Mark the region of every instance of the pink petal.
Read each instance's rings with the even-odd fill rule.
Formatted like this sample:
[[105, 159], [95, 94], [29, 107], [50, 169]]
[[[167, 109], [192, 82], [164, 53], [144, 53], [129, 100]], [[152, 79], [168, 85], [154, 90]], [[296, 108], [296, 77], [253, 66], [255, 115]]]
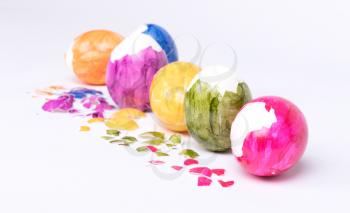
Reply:
[[213, 171], [211, 172], [219, 176], [224, 175], [225, 171], [225, 169], [214, 169], [210, 170]]
[[234, 181], [228, 181], [218, 180], [218, 181], [221, 185], [223, 187], [229, 187], [233, 185], [234, 183]]
[[150, 145], [146, 147], [152, 152], [157, 152], [158, 149], [156, 147], [152, 146], [150, 146]]
[[207, 167], [194, 167], [196, 168], [191, 168], [189, 172], [197, 175], [203, 175], [209, 177], [211, 177], [212, 173], [212, 171]]
[[170, 167], [178, 171], [182, 169], [184, 167], [180, 166], [178, 166], [174, 165], [176, 166], [172, 166]]
[[200, 186], [209, 186], [212, 182], [212, 180], [208, 178], [204, 177], [198, 177], [198, 181], [197, 185]]
[[89, 101], [88, 103], [84, 103], [83, 106], [86, 108], [90, 108], [91, 107], [91, 103]]
[[50, 100], [45, 103], [42, 107], [42, 108], [44, 111], [53, 112], [65, 112], [69, 110], [73, 107], [74, 97], [70, 95], [64, 95], [60, 96], [56, 99]]
[[184, 161], [184, 165], [189, 166], [189, 165], [198, 164], [198, 161], [194, 159], [187, 159]]
[[152, 164], [154, 165], [158, 165], [166, 163], [163, 161], [156, 160], [152, 160], [148, 162]]
[[75, 113], [80, 112], [76, 109], [71, 109], [67, 111], [70, 113]]

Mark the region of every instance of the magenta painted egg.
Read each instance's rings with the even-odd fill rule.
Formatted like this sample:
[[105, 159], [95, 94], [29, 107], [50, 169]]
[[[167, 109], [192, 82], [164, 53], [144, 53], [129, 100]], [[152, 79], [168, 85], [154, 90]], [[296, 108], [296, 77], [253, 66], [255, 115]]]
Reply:
[[141, 26], [127, 37], [112, 51], [109, 62], [107, 67], [106, 82], [108, 90], [114, 102], [121, 108], [125, 108], [130, 107], [145, 111], [150, 109], [149, 96], [149, 90], [153, 77], [158, 70], [170, 62], [177, 60], [177, 51], [173, 40], [166, 30], [159, 26], [151, 24]]
[[287, 100], [279, 97], [271, 96], [267, 96], [254, 99], [243, 106], [232, 124], [230, 136], [232, 149], [233, 153], [245, 170], [252, 174], [259, 176], [274, 176], [286, 171], [295, 165], [299, 161], [303, 154], [307, 145], [308, 131], [307, 124], [302, 112], [294, 104]]

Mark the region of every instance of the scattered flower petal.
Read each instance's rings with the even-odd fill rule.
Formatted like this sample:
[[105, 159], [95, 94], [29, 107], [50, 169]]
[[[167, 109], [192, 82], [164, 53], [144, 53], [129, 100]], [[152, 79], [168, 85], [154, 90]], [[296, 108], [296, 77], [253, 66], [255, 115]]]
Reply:
[[157, 146], [163, 144], [164, 142], [164, 140], [160, 139], [152, 139], [154, 140], [150, 140], [143, 142], [150, 145], [152, 145]]
[[150, 150], [146, 147], [148, 146], [140, 146], [142, 147], [137, 147], [136, 150], [138, 152], [145, 152]]
[[156, 147], [149, 145], [145, 147], [147, 148], [152, 152], [157, 152], [158, 150]]
[[203, 175], [209, 177], [211, 177], [212, 173], [210, 169], [207, 167], [193, 167], [195, 168], [191, 168], [189, 172], [193, 174], [199, 175]]
[[118, 130], [112, 129], [108, 129], [107, 131], [106, 129], [106, 134], [114, 136], [119, 136], [120, 135], [120, 131]]
[[[173, 152], [163, 152], [156, 146], [163, 147], [170, 147], [166, 150], [173, 149], [178, 149], [181, 142], [181, 134], [173, 134], [166, 137], [163, 132], [153, 131], [142, 133], [139, 137], [146, 139], [141, 147], [136, 137], [130, 136], [125, 136], [121, 138], [116, 138], [121, 134], [120, 130], [133, 130], [138, 128], [138, 125], [134, 119], [145, 117], [145, 112], [132, 108], [127, 108], [121, 109], [113, 113], [111, 117], [105, 118], [105, 114], [106, 110], [112, 110], [116, 108], [104, 98], [102, 92], [97, 90], [86, 88], [73, 88], [71, 91], [59, 86], [53, 86], [44, 90], [38, 90], [37, 93], [49, 99], [42, 107], [43, 110], [50, 112], [57, 112], [74, 113], [80, 116], [90, 117], [86, 123], [90, 124], [98, 122], [102, 122], [111, 129], [106, 130], [107, 135], [100, 137], [111, 143], [116, 143], [119, 145], [128, 146], [134, 143], [139, 145], [135, 150], [139, 152], [152, 152], [159, 157], [167, 156]], [[207, 167], [196, 167], [190, 169], [189, 172], [198, 176], [198, 186], [207, 186], [211, 185], [212, 181], [210, 177], [214, 174], [222, 177], [225, 173], [225, 169], [210, 169]], [[179, 154], [186, 157], [182, 165], [174, 165], [170, 167], [177, 171], [184, 169], [184, 166], [196, 165], [200, 163], [194, 159], [200, 155], [192, 149], [182, 149]], [[233, 180], [228, 181], [218, 180], [222, 187], [229, 187], [235, 184]], [[149, 163], [155, 165], [165, 164], [166, 162], [159, 160], [150, 160]], [[90, 131], [89, 125], [80, 126], [80, 131]]]
[[199, 156], [200, 155], [196, 152], [190, 149], [185, 149], [183, 150], [178, 154], [183, 155], [187, 157], [194, 158], [195, 158]]
[[88, 120], [88, 124], [89, 123], [92, 124], [90, 123], [103, 122], [104, 120], [104, 118], [98, 117], [100, 118], [92, 118]]
[[73, 96], [69, 95], [63, 95], [61, 96], [60, 96], [56, 99], [50, 100], [45, 103], [42, 107], [42, 108], [44, 111], [53, 112], [66, 112], [70, 109], [72, 108], [74, 100]]
[[128, 143], [124, 141], [122, 143], [118, 143], [118, 145], [123, 146], [129, 146], [131, 144], [129, 143]]
[[145, 132], [139, 135], [141, 138], [150, 139], [159, 139], [164, 140], [165, 136], [164, 137], [164, 133], [160, 132], [152, 131], [154, 132], [150, 131], [152, 132]]
[[221, 176], [225, 174], [225, 169], [214, 169], [210, 170], [213, 171], [211, 172], [218, 176]]
[[45, 96], [52, 96], [56, 94], [58, 90], [62, 90], [65, 88], [61, 86], [50, 86], [50, 87], [42, 89], [38, 89], [34, 92], [38, 95]]
[[78, 99], [84, 98], [88, 95], [102, 95], [102, 92], [92, 89], [84, 88], [75, 88], [71, 90], [67, 93], [73, 96]]
[[178, 171], [184, 168], [181, 166], [177, 166], [175, 165], [170, 167], [173, 168], [173, 169]]
[[198, 181], [197, 185], [200, 186], [209, 186], [212, 182], [212, 180], [208, 178], [204, 177], [200, 176], [202, 177], [198, 177]]
[[79, 110], [75, 109], [71, 109], [67, 111], [69, 112], [67, 113], [72, 113], [70, 114], [75, 113], [79, 112]]
[[124, 140], [131, 141], [133, 142], [136, 142], [137, 140], [135, 137], [131, 136], [125, 136], [121, 138]]
[[86, 98], [81, 102], [85, 102], [87, 101], [89, 103], [85, 103], [84, 106], [90, 108], [94, 108], [94, 112], [90, 114], [93, 118], [103, 118], [105, 110], [110, 110], [114, 109], [114, 106], [110, 105], [105, 99], [105, 98], [98, 96], [93, 96]]
[[119, 139], [111, 140], [110, 143], [118, 143], [118, 145], [123, 145], [127, 146], [136, 142], [137, 141], [135, 137], [129, 136], [124, 136], [123, 138]]
[[102, 139], [107, 140], [111, 140], [115, 138], [111, 136], [110, 136], [101, 136]]
[[181, 142], [181, 136], [178, 134], [173, 134], [175, 135], [171, 135], [169, 139], [169, 141], [170, 141], [174, 144], [180, 144]]
[[184, 161], [184, 165], [189, 166], [189, 165], [198, 164], [198, 161], [194, 159], [187, 159]]
[[152, 160], [148, 162], [152, 164], [154, 165], [158, 165], [166, 163], [164, 161], [156, 160]]
[[163, 152], [158, 151], [154, 153], [159, 157], [168, 156], [170, 156], [168, 154]]
[[81, 131], [85, 132], [90, 131], [90, 127], [88, 126], [81, 126], [80, 128], [80, 132]]
[[[108, 142], [113, 143], [122, 143], [125, 141], [121, 139], [114, 139], [116, 140], [111, 140]], [[107, 138], [107, 140], [108, 140], [108, 139]]]
[[51, 99], [45, 103], [42, 107], [44, 111], [53, 112], [62, 112], [75, 113], [82, 112], [84, 116], [88, 116], [94, 118], [103, 118], [105, 110], [110, 110], [115, 108], [113, 105], [109, 104], [103, 96], [102, 92], [96, 90], [85, 88], [74, 88], [69, 91], [58, 91], [58, 88], [63, 89], [63, 87], [50, 87], [50, 88], [43, 90], [42, 95], [48, 95], [58, 97], [55, 99]]
[[38, 95], [45, 96], [52, 96], [55, 94], [53, 92], [42, 90], [37, 90], [34, 92]]
[[109, 119], [105, 121], [105, 125], [110, 128], [114, 129], [125, 130], [134, 130], [138, 128], [138, 124], [133, 120], [125, 118], [121, 118], [117, 120]]
[[112, 116], [112, 118], [122, 118], [135, 119], [140, 118], [145, 116], [145, 113], [137, 109], [133, 108], [124, 108], [115, 112]]
[[62, 90], [65, 88], [63, 86], [57, 85], [53, 85], [49, 87], [49, 89], [56, 90]]
[[221, 185], [223, 187], [229, 187], [233, 185], [234, 183], [234, 181], [228, 181], [218, 180], [218, 181]]

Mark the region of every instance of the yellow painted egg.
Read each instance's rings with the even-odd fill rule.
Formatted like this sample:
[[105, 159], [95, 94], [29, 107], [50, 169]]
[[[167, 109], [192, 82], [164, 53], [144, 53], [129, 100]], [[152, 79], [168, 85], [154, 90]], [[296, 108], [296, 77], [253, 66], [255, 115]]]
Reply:
[[95, 85], [104, 85], [105, 83], [106, 68], [112, 51], [123, 39], [122, 36], [114, 32], [106, 30], [92, 30], [81, 35], [76, 38], [66, 54], [66, 62], [80, 80], [85, 83]]
[[160, 69], [153, 78], [150, 90], [150, 102], [151, 108], [154, 114], [161, 124], [166, 128], [173, 131], [183, 132], [187, 130], [185, 122], [184, 111], [184, 97], [186, 89], [195, 75], [200, 71], [199, 67], [191, 63], [185, 62], [174, 62], [167, 65]]

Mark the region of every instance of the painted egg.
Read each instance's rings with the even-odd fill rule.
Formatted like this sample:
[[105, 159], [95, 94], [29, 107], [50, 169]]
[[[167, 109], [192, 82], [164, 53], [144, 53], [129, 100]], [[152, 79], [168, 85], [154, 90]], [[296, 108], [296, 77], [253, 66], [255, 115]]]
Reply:
[[271, 96], [266, 96], [255, 99], [246, 104], [241, 110], [232, 124], [231, 131], [231, 135], [232, 149], [233, 153], [243, 167], [250, 173], [259, 176], [272, 176], [277, 175], [291, 168], [296, 164], [303, 154], [307, 144], [308, 131], [306, 122], [302, 112], [294, 104], [283, 98]]
[[147, 24], [144, 28], [143, 34], [145, 34], [151, 36], [160, 46], [163, 49], [167, 56], [168, 62], [170, 63], [174, 62], [178, 60], [178, 54], [176, 46], [174, 41], [168, 32], [163, 28], [157, 25], [153, 24]]
[[112, 50], [122, 41], [123, 37], [116, 33], [106, 30], [94, 30], [85, 33], [76, 38], [66, 54], [66, 62], [70, 68], [82, 82], [89, 84], [96, 85], [105, 85], [105, 78], [106, 69]]
[[185, 95], [185, 115], [187, 128], [192, 137], [193, 137], [203, 146], [208, 150], [217, 152], [226, 151], [231, 148], [230, 137], [230, 131], [232, 122], [243, 105], [251, 99], [251, 94], [248, 86], [246, 83], [238, 81], [236, 75], [229, 68], [222, 66], [211, 66], [205, 68], [194, 78]]
[[177, 51], [173, 40], [167, 32], [162, 28], [153, 24], [148, 24], [140, 27], [130, 35], [123, 40], [124, 41], [113, 50], [108, 66], [106, 80], [109, 93], [116, 104], [121, 108], [136, 108], [140, 110], [145, 111], [150, 109], [149, 96], [149, 90], [154, 74], [162, 67], [170, 61], [177, 60]]
[[163, 126], [170, 130], [182, 132], [187, 130], [185, 125], [184, 106], [184, 95], [187, 87], [190, 83], [192, 79], [201, 69], [195, 65], [191, 63], [183, 62], [174, 62], [169, 64], [164, 67], [155, 75], [151, 85], [150, 94], [150, 102], [152, 110], [155, 116]]

